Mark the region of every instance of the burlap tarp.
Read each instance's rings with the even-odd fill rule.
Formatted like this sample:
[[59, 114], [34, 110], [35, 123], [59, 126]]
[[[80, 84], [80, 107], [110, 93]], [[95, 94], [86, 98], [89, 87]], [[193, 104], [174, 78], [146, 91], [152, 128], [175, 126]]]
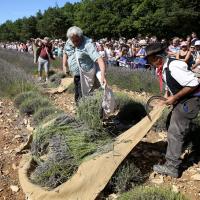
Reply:
[[38, 186], [31, 183], [28, 178], [28, 170], [30, 166], [31, 158], [30, 156], [25, 155], [21, 161], [19, 169], [19, 177], [20, 183], [24, 191], [28, 197], [32, 200], [94, 200], [98, 195], [104, 188], [118, 167], [124, 159], [140, 140], [145, 136], [152, 126], [161, 115], [164, 107], [160, 107], [155, 109], [150, 113], [152, 121], [149, 120], [148, 117], [143, 118], [140, 122], [116, 138], [116, 139], [113, 145], [113, 150], [107, 153], [97, 156], [94, 158], [84, 162], [79, 166], [78, 170], [71, 179], [64, 183], [50, 192]]
[[60, 85], [56, 88], [46, 88], [46, 92], [51, 94], [60, 93], [64, 92], [73, 82], [73, 78], [67, 77], [62, 79], [61, 78], [61, 82]]

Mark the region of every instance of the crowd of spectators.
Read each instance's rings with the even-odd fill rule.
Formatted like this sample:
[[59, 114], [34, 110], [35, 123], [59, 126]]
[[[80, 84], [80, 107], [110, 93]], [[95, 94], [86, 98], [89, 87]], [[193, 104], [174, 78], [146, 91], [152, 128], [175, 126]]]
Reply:
[[[102, 39], [94, 41], [97, 49], [102, 56], [105, 62], [109, 65], [119, 66], [134, 69], [145, 69], [149, 67], [147, 62], [145, 48], [148, 44], [158, 42], [164, 43], [168, 44], [167, 53], [169, 57], [182, 60], [186, 62], [190, 70], [200, 71], [200, 40], [198, 40], [197, 34], [193, 32], [192, 34], [184, 38], [175, 37], [170, 40], [172, 41], [167, 41], [164, 39], [158, 40], [157, 36], [147, 37], [149, 36], [143, 37], [139, 34], [136, 38], [128, 39], [122, 37], [117, 40], [115, 39], [102, 38]], [[35, 39], [31, 39], [25, 43], [16, 42], [6, 43], [0, 43], [0, 47], [3, 48], [16, 50], [22, 52], [28, 52], [32, 54], [35, 52], [34, 48], [41, 46], [43, 40], [39, 38]], [[51, 50], [54, 57], [58, 57], [62, 58], [65, 42], [61, 39], [57, 39], [53, 40], [50, 40], [49, 43], [51, 46]]]
[[[43, 39], [37, 38], [36, 39], [32, 38], [26, 42], [9, 42], [5, 43], [1, 42], [0, 45], [1, 48], [3, 48], [15, 50], [21, 52], [27, 52], [31, 54], [35, 53], [34, 52], [34, 45], [39, 46], [43, 45], [42, 44]], [[53, 54], [57, 57], [62, 57], [63, 50], [65, 43], [66, 42], [61, 39], [54, 39], [56, 40], [51, 40], [50, 43], [52, 47]]]

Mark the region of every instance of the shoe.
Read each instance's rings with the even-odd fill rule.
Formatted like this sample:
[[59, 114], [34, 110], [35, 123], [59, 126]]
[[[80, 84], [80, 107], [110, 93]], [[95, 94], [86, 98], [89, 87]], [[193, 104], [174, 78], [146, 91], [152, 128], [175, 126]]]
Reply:
[[178, 169], [175, 168], [171, 166], [169, 166], [165, 164], [163, 165], [154, 165], [153, 167], [153, 171], [158, 173], [162, 175], [167, 175], [172, 177], [177, 178], [179, 177], [179, 173]]
[[47, 78], [46, 77], [45, 82], [48, 83], [49, 79]]
[[42, 79], [42, 77], [38, 77], [38, 81], [41, 81]]

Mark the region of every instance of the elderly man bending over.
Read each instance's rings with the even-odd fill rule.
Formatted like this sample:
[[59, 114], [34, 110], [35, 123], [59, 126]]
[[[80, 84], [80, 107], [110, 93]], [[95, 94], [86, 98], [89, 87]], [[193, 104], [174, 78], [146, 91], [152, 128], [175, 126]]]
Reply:
[[100, 69], [99, 75], [100, 73], [100, 81], [101, 85], [102, 85], [106, 84], [105, 71], [105, 64], [102, 57], [101, 56], [97, 51], [95, 46], [91, 39], [90, 39], [83, 35], [83, 31], [78, 27], [74, 26], [68, 29], [67, 33], [67, 37], [68, 39], [66, 43], [64, 48], [63, 63], [63, 70], [68, 73], [68, 69], [69, 69], [74, 78], [75, 92], [75, 100], [77, 103], [79, 99], [83, 96], [87, 96], [92, 89], [94, 85], [94, 81], [97, 73]]

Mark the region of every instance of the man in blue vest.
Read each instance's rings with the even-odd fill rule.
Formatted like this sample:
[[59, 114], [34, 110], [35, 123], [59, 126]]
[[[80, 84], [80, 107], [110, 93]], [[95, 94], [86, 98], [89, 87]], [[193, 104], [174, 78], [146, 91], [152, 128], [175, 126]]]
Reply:
[[200, 90], [199, 83], [198, 79], [193, 72], [188, 70], [188, 66], [185, 62], [171, 58], [167, 58], [166, 53], [166, 49], [164, 44], [158, 43], [154, 43], [147, 46], [146, 51], [148, 62], [152, 65], [160, 68], [162, 65], [162, 77], [166, 85], [165, 91], [165, 96], [167, 100], [164, 103], [167, 105], [173, 105], [167, 136], [168, 145], [165, 158], [166, 158], [165, 164], [161, 165], [154, 165], [153, 170], [158, 173], [164, 175], [168, 175], [176, 178], [180, 176], [181, 155], [183, 150], [183, 145], [185, 141], [186, 136], [188, 136], [190, 129], [191, 121], [196, 118], [199, 112], [200, 108]]

